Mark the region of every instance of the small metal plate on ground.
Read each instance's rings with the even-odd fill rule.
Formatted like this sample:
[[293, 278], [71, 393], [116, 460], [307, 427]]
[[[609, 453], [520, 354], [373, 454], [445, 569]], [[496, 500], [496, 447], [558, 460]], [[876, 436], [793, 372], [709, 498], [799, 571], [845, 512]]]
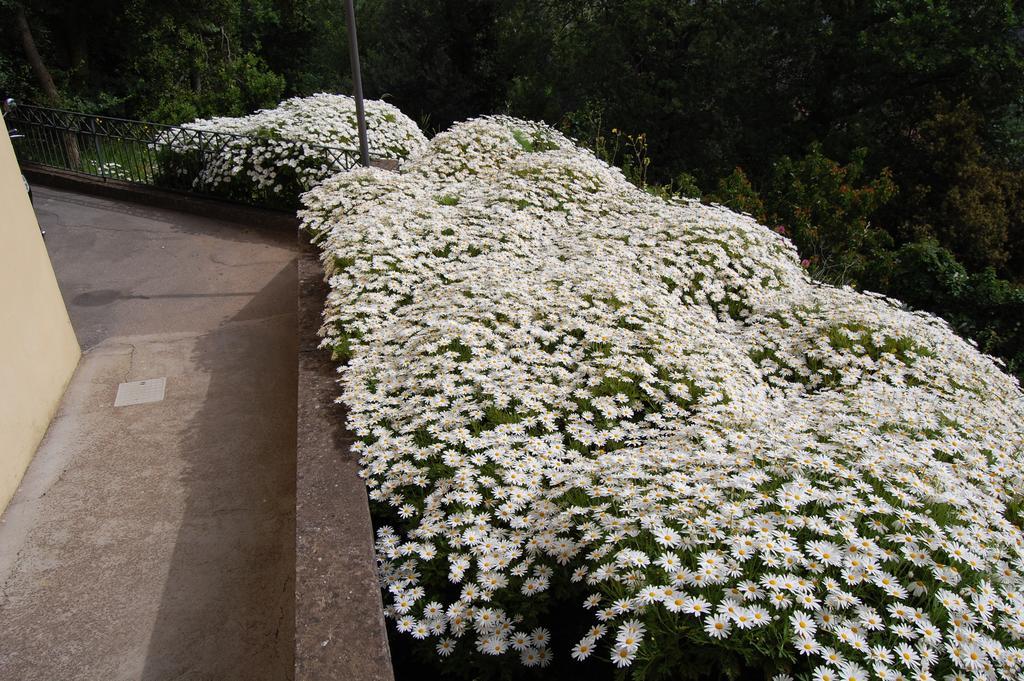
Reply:
[[166, 377], [149, 379], [123, 383], [119, 384], [114, 406], [117, 407], [162, 401], [165, 395]]

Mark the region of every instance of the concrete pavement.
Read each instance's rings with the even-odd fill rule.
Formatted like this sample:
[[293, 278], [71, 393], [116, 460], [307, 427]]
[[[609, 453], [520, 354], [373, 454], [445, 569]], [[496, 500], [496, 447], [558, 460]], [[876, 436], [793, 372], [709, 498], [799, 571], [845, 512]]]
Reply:
[[[0, 679], [42, 679], [290, 679], [293, 673], [296, 372], [296, 285], [294, 233], [262, 231], [190, 215], [36, 187], [36, 209], [63, 294], [84, 355], [59, 410], [14, 500], [0, 519]], [[164, 401], [113, 408], [118, 383], [161, 377], [167, 380]]]

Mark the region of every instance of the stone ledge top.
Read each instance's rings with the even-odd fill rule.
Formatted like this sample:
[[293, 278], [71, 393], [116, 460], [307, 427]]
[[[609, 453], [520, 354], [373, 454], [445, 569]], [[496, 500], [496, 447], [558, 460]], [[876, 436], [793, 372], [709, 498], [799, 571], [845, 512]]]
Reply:
[[295, 670], [296, 681], [346, 680], [357, 681], [394, 681], [373, 546], [373, 536], [365, 484], [358, 476], [358, 458], [349, 450], [352, 437], [344, 428], [345, 409], [333, 401], [338, 393], [335, 367], [327, 352], [317, 350], [321, 313], [327, 290], [315, 248], [300, 234], [298, 313], [299, 352], [296, 493]]

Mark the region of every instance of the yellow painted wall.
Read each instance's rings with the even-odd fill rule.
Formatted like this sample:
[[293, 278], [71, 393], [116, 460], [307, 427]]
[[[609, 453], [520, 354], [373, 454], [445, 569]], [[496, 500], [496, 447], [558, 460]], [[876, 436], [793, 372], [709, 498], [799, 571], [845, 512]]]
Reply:
[[0, 510], [4, 509], [13, 495], [58, 406], [66, 386], [76, 368], [80, 352], [34, 213], [25, 190], [6, 127], [0, 124], [0, 277]]

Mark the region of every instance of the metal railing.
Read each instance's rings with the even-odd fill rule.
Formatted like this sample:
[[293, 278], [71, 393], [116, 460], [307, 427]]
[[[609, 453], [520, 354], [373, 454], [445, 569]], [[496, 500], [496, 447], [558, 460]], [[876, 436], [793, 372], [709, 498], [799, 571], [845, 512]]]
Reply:
[[[247, 172], [250, 164], [273, 165], [273, 154], [268, 158], [265, 153], [268, 148], [286, 154], [297, 143], [264, 136], [249, 136], [205, 130], [186, 125], [168, 125], [19, 104], [7, 117], [7, 125], [25, 136], [15, 141], [15, 148], [20, 162], [111, 180], [202, 194], [262, 207], [293, 208], [298, 205], [298, 195], [310, 186], [312, 180], [355, 167], [360, 161], [358, 150], [301, 142], [303, 162], [296, 166], [285, 164], [273, 167], [275, 183], [255, 182]], [[225, 158], [231, 158], [232, 167], [243, 167], [236, 173], [224, 173]], [[376, 163], [397, 167], [397, 160], [384, 159]]]

